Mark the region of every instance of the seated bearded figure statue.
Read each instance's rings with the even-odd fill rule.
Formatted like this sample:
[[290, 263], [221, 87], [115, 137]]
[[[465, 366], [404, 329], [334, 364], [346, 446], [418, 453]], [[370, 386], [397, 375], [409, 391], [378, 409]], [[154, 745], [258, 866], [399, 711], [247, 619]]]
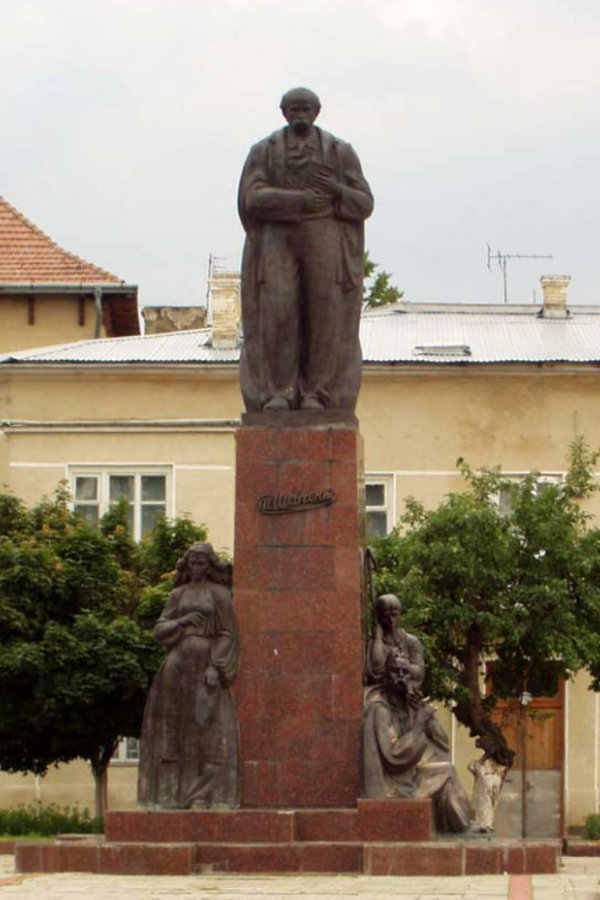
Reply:
[[400, 602], [394, 595], [385, 595], [377, 599], [376, 608], [377, 619], [367, 656], [368, 680], [372, 683], [366, 688], [363, 727], [363, 797], [377, 799], [406, 798], [432, 798], [436, 830], [441, 833], [459, 833], [471, 827], [472, 806], [451, 762], [447, 735], [435, 717], [435, 709], [424, 702], [420, 690], [425, 671], [421, 645], [417, 638], [406, 633], [396, 626], [400, 611]]

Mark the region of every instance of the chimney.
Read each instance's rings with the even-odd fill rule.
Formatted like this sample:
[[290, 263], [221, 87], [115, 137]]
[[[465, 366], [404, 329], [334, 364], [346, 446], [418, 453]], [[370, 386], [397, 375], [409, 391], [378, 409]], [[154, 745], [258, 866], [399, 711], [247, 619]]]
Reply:
[[210, 299], [210, 307], [212, 315], [212, 346], [216, 349], [233, 349], [239, 347], [240, 327], [240, 275], [236, 272], [220, 271], [213, 274], [209, 281]]
[[552, 276], [541, 276], [540, 281], [543, 292], [543, 307], [542, 314], [544, 318], [564, 319], [568, 317], [567, 302], [567, 288], [571, 280], [571, 276], [563, 275], [556, 275]]

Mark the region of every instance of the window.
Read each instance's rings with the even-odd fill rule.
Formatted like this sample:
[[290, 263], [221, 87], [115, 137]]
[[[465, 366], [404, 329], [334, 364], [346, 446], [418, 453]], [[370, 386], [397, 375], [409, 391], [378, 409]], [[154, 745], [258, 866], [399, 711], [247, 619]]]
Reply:
[[97, 525], [101, 517], [109, 507], [123, 497], [127, 500], [129, 530], [134, 539], [139, 540], [155, 523], [160, 516], [169, 514], [170, 473], [164, 469], [142, 468], [135, 470], [120, 467], [108, 470], [100, 470], [90, 467], [72, 467], [71, 474], [73, 509], [93, 526]]
[[366, 497], [366, 528], [367, 540], [384, 536], [391, 530], [393, 524], [391, 503], [392, 499], [392, 482], [391, 477], [382, 477], [376, 478], [367, 476], [365, 485]]
[[120, 740], [114, 753], [112, 758], [111, 763], [122, 764], [135, 764], [139, 761], [140, 751], [140, 739], [131, 737], [125, 737]]
[[[541, 475], [537, 480], [534, 487], [535, 494], [540, 496], [548, 486], [558, 484], [563, 480], [561, 475], [552, 474], [550, 475]], [[512, 501], [511, 492], [508, 487], [503, 487], [500, 491], [497, 497], [498, 506], [501, 514], [508, 516], [511, 511]], [[525, 476], [523, 475], [515, 475], [511, 474], [504, 477], [516, 482]]]

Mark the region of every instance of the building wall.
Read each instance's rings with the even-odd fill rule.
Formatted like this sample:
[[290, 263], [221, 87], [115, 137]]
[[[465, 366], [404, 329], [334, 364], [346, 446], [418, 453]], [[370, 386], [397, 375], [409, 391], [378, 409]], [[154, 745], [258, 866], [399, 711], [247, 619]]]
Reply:
[[[14, 367], [11, 372], [0, 369], [0, 419], [7, 422], [0, 432], [0, 480], [30, 503], [51, 492], [73, 465], [122, 466], [164, 465], [170, 471], [173, 514], [188, 514], [207, 525], [215, 547], [232, 551], [235, 471], [234, 420], [240, 416], [241, 402], [235, 369], [195, 366], [102, 368], [86, 366], [57, 370]], [[392, 488], [394, 518], [402, 514], [403, 498], [411, 494], [432, 507], [449, 491], [462, 487], [455, 460], [462, 455], [472, 467], [501, 465], [504, 471], [520, 474], [534, 469], [549, 475], [565, 472], [569, 444], [577, 433], [583, 434], [591, 446], [600, 446], [600, 421], [597, 416], [599, 375], [595, 369], [570, 367], [436, 367], [390, 367], [366, 372], [357, 412], [364, 440], [366, 475], [387, 477]], [[588, 690], [585, 674], [568, 684], [566, 706], [565, 825], [579, 825], [588, 813], [598, 809], [599, 761], [598, 697]], [[91, 805], [94, 785], [84, 763], [52, 771], [43, 782], [44, 799], [62, 797]], [[458, 728], [446, 710], [440, 714], [452, 737], [456, 763], [463, 782], [470, 790], [472, 779], [465, 769], [468, 761], [480, 755], [463, 728]], [[109, 776], [111, 804], [134, 805], [136, 768], [114, 765]], [[3, 806], [35, 792], [35, 781], [3, 775], [0, 779]], [[600, 514], [600, 497], [588, 503], [591, 512]]]
[[[34, 323], [29, 325], [29, 307], [28, 298], [23, 295], [9, 295], [1, 294], [0, 299], [0, 319], [2, 326], [0, 332], [0, 353], [5, 352], [71, 342], [93, 338], [95, 334], [96, 311], [93, 297], [85, 297], [84, 316], [84, 325], [79, 325], [79, 297], [74, 295], [35, 295], [34, 306]], [[100, 336], [104, 336], [105, 332], [102, 325]]]

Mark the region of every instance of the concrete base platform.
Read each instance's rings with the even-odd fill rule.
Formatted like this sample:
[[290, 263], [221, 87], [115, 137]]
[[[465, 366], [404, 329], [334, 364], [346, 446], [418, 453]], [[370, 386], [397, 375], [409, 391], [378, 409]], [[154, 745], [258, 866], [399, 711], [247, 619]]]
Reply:
[[359, 801], [355, 809], [333, 809], [197, 811], [132, 811], [107, 813], [105, 837], [16, 844], [15, 861], [17, 872], [84, 872], [137, 875], [186, 875], [204, 872], [259, 873], [351, 873], [385, 876], [512, 874], [552, 874], [559, 871], [561, 843], [553, 840], [535, 841], [497, 840], [487, 838], [435, 839], [431, 838], [431, 813], [429, 801]]

